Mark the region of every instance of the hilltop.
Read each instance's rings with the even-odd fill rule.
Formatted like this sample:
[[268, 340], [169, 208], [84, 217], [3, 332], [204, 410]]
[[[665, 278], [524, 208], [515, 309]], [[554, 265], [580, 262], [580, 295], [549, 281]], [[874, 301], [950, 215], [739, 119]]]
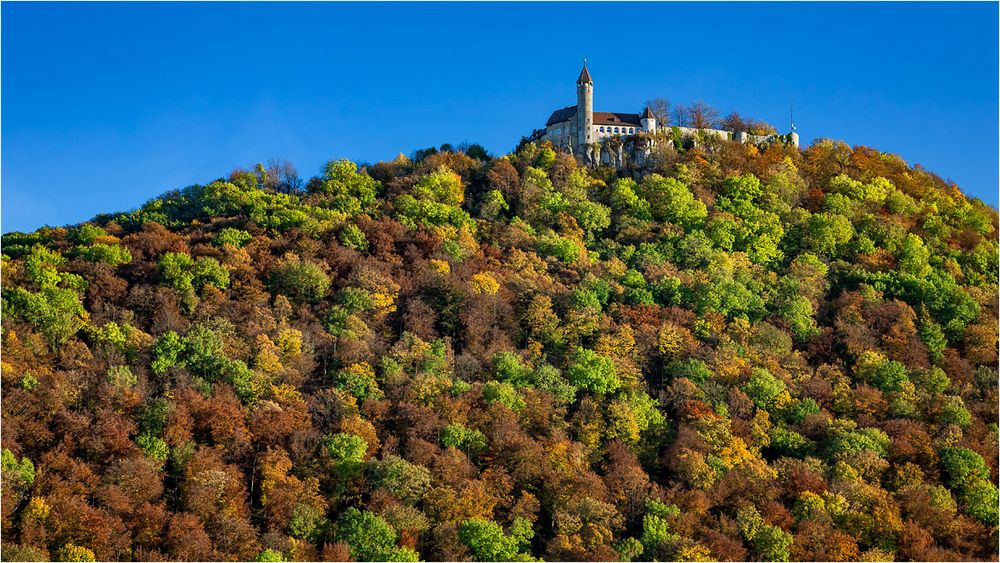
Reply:
[[234, 171], [228, 177], [168, 193], [131, 212], [104, 214], [85, 224], [3, 236], [2, 556], [6, 560], [587, 560], [939, 560], [997, 558], [998, 213], [934, 175], [891, 154], [831, 141], [759, 146], [706, 137], [695, 143], [664, 143], [640, 165], [587, 167], [549, 145], [525, 141], [510, 155], [493, 158], [479, 147], [433, 149], [370, 165], [331, 160], [317, 176], [304, 181], [287, 162]]

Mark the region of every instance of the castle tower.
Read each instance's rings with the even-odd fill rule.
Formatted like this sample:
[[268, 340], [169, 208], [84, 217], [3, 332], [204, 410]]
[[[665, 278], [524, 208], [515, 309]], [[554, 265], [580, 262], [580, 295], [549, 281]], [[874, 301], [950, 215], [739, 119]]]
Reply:
[[648, 105], [642, 115], [641, 113], [640, 120], [642, 130], [648, 132], [655, 133], [657, 126], [655, 117], [651, 111]]
[[794, 147], [799, 148], [799, 138], [794, 121], [794, 111], [793, 107], [790, 107], [790, 140]]
[[593, 111], [593, 82], [587, 68], [585, 59], [583, 68], [577, 81], [577, 121], [578, 143], [581, 154], [586, 154], [586, 147], [594, 142]]

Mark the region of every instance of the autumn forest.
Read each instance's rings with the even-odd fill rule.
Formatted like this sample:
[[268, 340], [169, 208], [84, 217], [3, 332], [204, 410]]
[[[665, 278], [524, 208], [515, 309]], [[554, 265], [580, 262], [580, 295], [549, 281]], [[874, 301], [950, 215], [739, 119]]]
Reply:
[[3, 560], [490, 561], [997, 560], [998, 520], [998, 212], [925, 169], [871, 148], [820, 139], [802, 150], [787, 145], [753, 146], [711, 138], [682, 144], [665, 137], [642, 166], [588, 168], [548, 145], [524, 141], [510, 155], [493, 157], [477, 145], [436, 147], [375, 164], [333, 160], [309, 179], [281, 160], [235, 170], [226, 177], [167, 193], [130, 212], [104, 214], [80, 225], [5, 234], [2, 243], [2, 551]]

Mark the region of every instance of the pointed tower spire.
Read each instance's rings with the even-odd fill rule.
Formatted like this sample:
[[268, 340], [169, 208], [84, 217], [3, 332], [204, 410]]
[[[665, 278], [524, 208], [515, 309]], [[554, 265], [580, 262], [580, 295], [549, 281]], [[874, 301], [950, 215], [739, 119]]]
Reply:
[[640, 117], [645, 119], [648, 118], [653, 118], [655, 117], [651, 111], [650, 107], [647, 105], [645, 108], [644, 112], [642, 113]]
[[588, 83], [593, 84], [593, 80], [592, 80], [587, 67], [587, 62], [585, 58], [583, 68], [581, 72], [577, 81], [577, 84], [584, 84]]

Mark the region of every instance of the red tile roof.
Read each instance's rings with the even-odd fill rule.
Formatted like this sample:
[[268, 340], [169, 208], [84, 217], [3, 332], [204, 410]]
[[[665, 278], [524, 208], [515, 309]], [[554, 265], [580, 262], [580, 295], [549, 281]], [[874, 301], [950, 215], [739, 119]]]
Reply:
[[593, 119], [594, 125], [617, 125], [640, 126], [640, 119], [638, 114], [630, 113], [606, 112], [595, 112], [593, 114]]
[[593, 84], [593, 81], [585, 64], [581, 72], [577, 81], [577, 84], [581, 84], [588, 83]]
[[[631, 126], [641, 127], [639, 114], [630, 113], [608, 112], [593, 112], [594, 125]], [[577, 110], [577, 106], [571, 106], [554, 111], [546, 122], [547, 127], [552, 125], [570, 120], [576, 116]]]

